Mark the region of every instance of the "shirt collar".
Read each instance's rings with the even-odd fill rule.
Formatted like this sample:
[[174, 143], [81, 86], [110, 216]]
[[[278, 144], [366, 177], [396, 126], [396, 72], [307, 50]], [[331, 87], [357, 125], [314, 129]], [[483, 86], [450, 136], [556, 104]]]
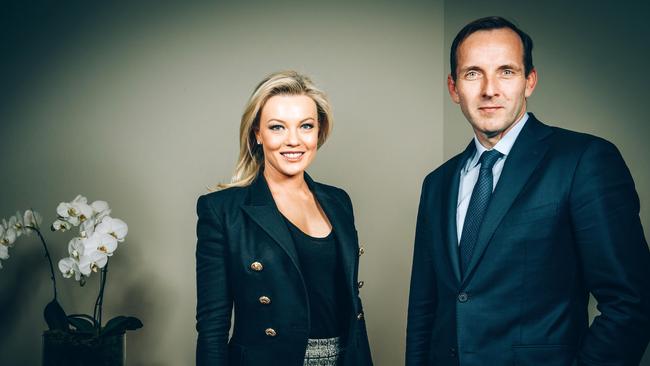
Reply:
[[[504, 158], [507, 157], [521, 131], [529, 118], [528, 113], [525, 113], [520, 120], [515, 123], [510, 131], [507, 132], [498, 142], [493, 148], [503, 154]], [[483, 146], [475, 135], [474, 137], [475, 151], [467, 166], [468, 170], [476, 166], [483, 152], [489, 150]]]

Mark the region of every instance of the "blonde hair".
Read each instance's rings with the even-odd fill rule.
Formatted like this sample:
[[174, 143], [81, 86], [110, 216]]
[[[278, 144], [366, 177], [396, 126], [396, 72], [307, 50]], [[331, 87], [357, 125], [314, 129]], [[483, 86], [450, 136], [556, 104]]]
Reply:
[[248, 101], [241, 119], [240, 128], [240, 151], [238, 161], [230, 183], [218, 184], [217, 189], [248, 186], [254, 181], [264, 164], [264, 157], [262, 147], [256, 143], [256, 132], [259, 128], [261, 110], [270, 98], [277, 95], [304, 95], [309, 97], [316, 103], [318, 123], [318, 147], [322, 146], [327, 139], [332, 127], [332, 116], [331, 107], [325, 93], [316, 87], [308, 76], [291, 70], [272, 73], [258, 84]]

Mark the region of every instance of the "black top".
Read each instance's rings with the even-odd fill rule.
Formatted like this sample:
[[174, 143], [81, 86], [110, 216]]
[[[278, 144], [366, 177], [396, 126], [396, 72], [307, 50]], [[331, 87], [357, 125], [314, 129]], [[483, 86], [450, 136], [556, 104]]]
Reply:
[[321, 238], [309, 236], [284, 217], [294, 241], [307, 291], [309, 302], [311, 325], [309, 337], [313, 339], [331, 338], [343, 335], [343, 325], [345, 321], [345, 292], [343, 271], [341, 267], [336, 236], [332, 230], [328, 236]]

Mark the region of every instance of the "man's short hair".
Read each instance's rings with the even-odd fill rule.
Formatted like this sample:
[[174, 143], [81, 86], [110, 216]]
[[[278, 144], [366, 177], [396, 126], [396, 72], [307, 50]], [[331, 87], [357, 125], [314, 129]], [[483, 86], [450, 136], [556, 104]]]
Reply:
[[457, 56], [457, 49], [464, 40], [472, 34], [478, 31], [498, 29], [508, 28], [514, 31], [520, 38], [522, 42], [524, 51], [524, 60], [525, 74], [527, 77], [534, 68], [532, 56], [533, 42], [530, 36], [517, 27], [511, 22], [499, 16], [492, 16], [478, 19], [468, 24], [460, 30], [454, 39], [451, 46], [450, 58], [451, 74], [453, 79], [456, 80]]

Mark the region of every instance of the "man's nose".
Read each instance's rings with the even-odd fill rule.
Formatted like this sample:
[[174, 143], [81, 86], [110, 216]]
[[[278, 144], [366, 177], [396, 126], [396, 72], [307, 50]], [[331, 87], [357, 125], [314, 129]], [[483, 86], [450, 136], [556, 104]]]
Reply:
[[483, 97], [489, 98], [500, 95], [499, 94], [499, 86], [497, 78], [492, 76], [488, 76], [483, 79], [482, 92]]

